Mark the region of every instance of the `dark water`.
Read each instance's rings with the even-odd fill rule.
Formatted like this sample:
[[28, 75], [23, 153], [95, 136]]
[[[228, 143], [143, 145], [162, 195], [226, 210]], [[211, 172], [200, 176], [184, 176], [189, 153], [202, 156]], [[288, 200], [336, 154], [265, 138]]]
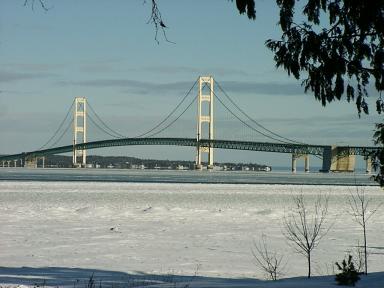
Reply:
[[293, 174], [289, 172], [265, 172], [243, 171], [209, 171], [205, 170], [201, 171], [135, 170], [99, 169], [38, 169], [16, 168], [0, 168], [0, 181], [5, 181], [10, 180], [15, 181], [79, 181], [102, 182], [134, 182], [165, 183], [216, 183], [235, 184], [239, 183], [246, 184], [283, 184], [316, 185], [364, 185], [371, 186], [378, 185], [371, 179], [371, 175], [360, 173], [300, 173]]

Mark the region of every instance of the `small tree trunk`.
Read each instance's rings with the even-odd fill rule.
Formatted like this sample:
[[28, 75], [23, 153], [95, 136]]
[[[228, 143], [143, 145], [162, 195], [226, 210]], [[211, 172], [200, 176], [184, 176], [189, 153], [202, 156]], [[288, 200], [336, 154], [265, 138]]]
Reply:
[[364, 262], [365, 270], [365, 275], [367, 275], [367, 270], [368, 272], [367, 265], [367, 245], [366, 230], [365, 221], [363, 226], [364, 242], [364, 248], [365, 264]]
[[308, 278], [312, 277], [311, 276], [311, 258], [310, 251], [307, 256], [308, 264]]

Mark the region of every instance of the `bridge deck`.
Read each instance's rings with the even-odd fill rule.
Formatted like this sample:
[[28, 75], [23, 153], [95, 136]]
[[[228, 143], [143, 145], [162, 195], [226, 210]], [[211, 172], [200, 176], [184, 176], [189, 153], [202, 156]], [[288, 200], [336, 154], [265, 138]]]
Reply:
[[[332, 146], [320, 145], [294, 144], [276, 143], [226, 140], [210, 140], [202, 139], [199, 144], [200, 146], [207, 147], [211, 147], [221, 149], [226, 149], [245, 150], [284, 153], [306, 154], [322, 156], [325, 149]], [[79, 144], [76, 145], [76, 149], [84, 149], [86, 150], [118, 146], [149, 145], [161, 145], [182, 146], [197, 147], [197, 140], [194, 138], [120, 138], [118, 139], [102, 140]], [[0, 156], [0, 161], [9, 161], [37, 157], [41, 157], [54, 154], [58, 154], [72, 152], [74, 148], [73, 145], [68, 145], [48, 149], [25, 152], [17, 154]], [[343, 146], [341, 149], [348, 152], [351, 155], [358, 155], [367, 156], [378, 149], [377, 147]]]

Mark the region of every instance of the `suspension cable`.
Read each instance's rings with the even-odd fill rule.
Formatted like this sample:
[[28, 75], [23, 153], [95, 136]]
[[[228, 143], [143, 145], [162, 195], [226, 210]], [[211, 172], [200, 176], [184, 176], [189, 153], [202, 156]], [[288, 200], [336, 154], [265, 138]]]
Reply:
[[[87, 101], [88, 106], [93, 114], [94, 114], [100, 123], [108, 130], [115, 135], [112, 136], [111, 134], [107, 133], [109, 135], [115, 138], [125, 138], [126, 136], [116, 131], [111, 128], [102, 120], [93, 108], [91, 104]], [[87, 115], [90, 117], [90, 116], [88, 113]], [[104, 129], [103, 131], [105, 132]]]
[[115, 138], [120, 138], [118, 137], [117, 137], [109, 132], [99, 125], [98, 125], [94, 119], [87, 113], [87, 116], [91, 122], [92, 123], [100, 130], [112, 137]]
[[[292, 143], [292, 140], [289, 139], [279, 135], [265, 128], [260, 124], [259, 124], [245, 113], [240, 107], [238, 107], [232, 99], [227, 96], [225, 92], [221, 87], [217, 81], [215, 81], [217, 84], [220, 90], [224, 93], [234, 106], [240, 110], [244, 115], [253, 122], [269, 132], [283, 139], [286, 139], [290, 141], [290, 142], [283, 141], [270, 136], [256, 129], [249, 125], [244, 121], [232, 112], [215, 93], [216, 92], [213, 92], [215, 96], [224, 107], [235, 117], [245, 125], [256, 132], [261, 134], [268, 138], [275, 140], [282, 143], [288, 144], [292, 144]], [[297, 144], [308, 145], [307, 143], [297, 142], [299, 141], [293, 141], [294, 142]], [[322, 159], [322, 157], [317, 155], [313, 155], [318, 159]]]
[[155, 133], [149, 135], [148, 138], [157, 135], [168, 128], [176, 122], [190, 107], [196, 100], [197, 98], [197, 94], [190, 103], [177, 118], [176, 118], [170, 123], [159, 131]]
[[[148, 138], [159, 134], [174, 124], [191, 106], [195, 101], [196, 101], [197, 97], [196, 95], [192, 100], [182, 112], [171, 122], [166, 126], [162, 128], [162, 129], [147, 136]], [[182, 100], [176, 108], [174, 108], [172, 112], [159, 124], [154, 128], [153, 128], [145, 134], [150, 134], [148, 133], [154, 130], [168, 119], [170, 118], [170, 117], [185, 100], [192, 90], [196, 84], [197, 81], [196, 81], [185, 97]], [[115, 136], [110, 133], [105, 129], [99, 125], [97, 123], [92, 117], [92, 116], [87, 113], [87, 116], [89, 119], [96, 127], [110, 136], [117, 138], [119, 138]], [[139, 138], [138, 136], [136, 137], [132, 137], [135, 138]], [[94, 111], [92, 108], [90, 109]]]
[[73, 120], [73, 116], [71, 120], [68, 124], [66, 128], [60, 136], [49, 148], [51, 148], [55, 146], [63, 137], [67, 132], [72, 125]]
[[[55, 132], [54, 133], [44, 145], [43, 145], [38, 149], [36, 150], [41, 150], [49, 144], [56, 136], [59, 132], [62, 127], [70, 114], [71, 111], [74, 104], [75, 100], [73, 100], [72, 103], [69, 108], [66, 115]], [[56, 142], [55, 143], [56, 145]]]
[[[97, 119], [106, 129], [102, 128], [100, 124], [99, 126], [93, 118], [88, 114], [87, 114], [90, 118], [92, 123], [98, 128], [110, 136], [114, 138], [127, 138], [127, 136], [120, 133], [111, 128], [105, 123], [88, 102], [88, 105], [93, 114], [95, 115]], [[192, 86], [186, 94], [182, 99], [168, 115], [161, 121], [156, 125], [147, 131], [130, 138], [140, 138], [145, 136], [149, 134], [158, 128], [168, 120], [177, 110], [185, 101], [190, 94], [194, 87], [195, 87], [198, 80], [196, 80]], [[157, 132], [152, 133], [149, 137], [156, 135], [163, 131], [174, 123], [176, 121], [174, 121], [169, 125]], [[184, 114], [186, 110], [184, 110], [176, 119], [180, 118], [182, 114]], [[190, 103], [188, 107], [190, 107]]]
[[233, 112], [221, 99], [212, 89], [208, 86], [211, 91], [214, 95], [225, 108], [231, 114], [242, 123], [252, 130], [270, 139], [283, 143], [288, 144], [292, 144], [291, 142], [287, 142], [273, 137], [262, 132], [253, 127], [247, 123]]
[[[149, 134], [155, 130], [170, 118], [175, 112], [182, 104], [186, 99], [189, 95], [195, 86], [198, 81], [198, 78], [183, 98], [173, 110], [159, 123], [151, 129], [144, 133], [138, 135], [132, 138], [140, 138]], [[162, 129], [158, 132], [156, 132], [147, 137], [150, 137], [156, 135], [163, 131], [171, 125], [167, 125], [165, 129]], [[185, 113], [185, 111], [189, 108], [192, 103], [191, 102], [188, 106], [177, 119], [179, 119], [181, 115]], [[172, 125], [175, 121], [170, 124]]]
[[251, 117], [240, 107], [234, 102], [224, 90], [221, 86], [217, 81], [215, 81], [217, 85], [219, 88], [230, 102], [247, 118], [259, 127], [265, 130], [273, 135], [285, 140], [286, 140], [292, 143], [301, 144], [307, 144], [305, 143], [287, 138], [276, 133], [270, 130], [261, 124], [259, 123]]

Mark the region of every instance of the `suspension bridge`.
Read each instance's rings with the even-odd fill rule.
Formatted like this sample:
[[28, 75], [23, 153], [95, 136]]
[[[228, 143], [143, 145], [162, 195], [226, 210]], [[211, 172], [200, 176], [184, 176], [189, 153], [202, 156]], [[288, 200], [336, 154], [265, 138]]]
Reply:
[[[284, 153], [292, 154], [291, 170], [296, 173], [296, 164], [299, 159], [304, 159], [304, 170], [309, 172], [309, 156], [312, 155], [322, 159], [322, 171], [354, 171], [356, 155], [363, 156], [366, 161], [366, 170], [370, 173], [371, 165], [371, 155], [378, 147], [317, 145], [305, 143], [285, 137], [267, 128], [254, 119], [231, 98], [212, 76], [199, 77], [185, 95], [169, 114], [154, 126], [143, 133], [129, 137], [111, 128], [96, 112], [85, 97], [77, 97], [72, 103], [65, 117], [52, 137], [40, 148], [29, 152], [0, 156], [0, 163], [1, 167], [19, 166], [24, 167], [37, 167], [37, 161], [49, 155], [72, 152], [73, 158], [73, 167], [86, 167], [87, 150], [117, 146], [152, 145], [183, 146], [196, 147], [195, 168], [201, 170], [205, 164], [209, 170], [214, 167], [214, 149], [228, 149]], [[214, 119], [215, 112], [219, 107], [229, 115], [233, 121], [241, 124], [241, 129], [249, 131], [256, 135], [263, 137], [265, 141], [249, 140], [236, 133], [240, 130], [228, 128], [228, 120], [222, 130], [229, 131], [233, 139], [227, 136], [217, 136], [217, 125], [218, 119]], [[181, 123], [181, 131], [194, 130], [194, 137], [160, 137], [168, 131], [173, 130], [177, 123]], [[88, 141], [88, 120], [94, 126], [112, 138]], [[191, 111], [194, 103], [197, 103], [197, 113], [191, 118], [197, 128], [187, 129], [186, 124], [181, 120], [187, 111]], [[65, 145], [58, 144], [68, 132], [72, 126], [72, 142]], [[193, 91], [197, 85], [197, 92], [194, 96]], [[216, 86], [220, 93], [216, 92]], [[207, 160], [203, 161], [205, 155]]]

